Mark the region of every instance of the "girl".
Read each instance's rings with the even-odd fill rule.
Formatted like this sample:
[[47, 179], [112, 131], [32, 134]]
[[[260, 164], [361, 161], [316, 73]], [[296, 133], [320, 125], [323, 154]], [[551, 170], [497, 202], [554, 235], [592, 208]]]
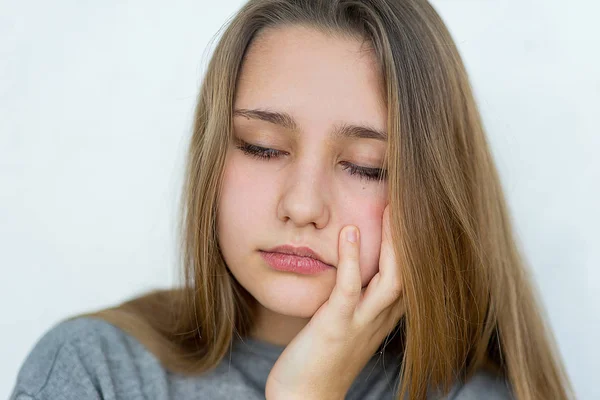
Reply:
[[565, 399], [572, 396], [568, 379], [513, 237], [507, 206], [462, 61], [443, 22], [427, 2], [419, 0], [251, 0], [233, 18], [212, 56], [198, 100], [194, 130], [189, 150], [182, 208], [182, 261], [186, 281], [177, 289], [148, 293], [118, 306], [73, 318], [54, 327], [39, 341], [21, 368], [12, 399], [168, 399], [217, 398], [318, 399], [448, 399]]

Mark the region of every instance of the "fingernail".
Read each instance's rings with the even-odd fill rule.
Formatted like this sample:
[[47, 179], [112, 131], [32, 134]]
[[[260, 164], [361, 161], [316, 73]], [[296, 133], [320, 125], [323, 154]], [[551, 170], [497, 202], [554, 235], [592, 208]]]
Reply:
[[346, 239], [350, 242], [355, 243], [357, 240], [357, 236], [358, 236], [356, 228], [351, 228], [347, 230], [346, 235]]

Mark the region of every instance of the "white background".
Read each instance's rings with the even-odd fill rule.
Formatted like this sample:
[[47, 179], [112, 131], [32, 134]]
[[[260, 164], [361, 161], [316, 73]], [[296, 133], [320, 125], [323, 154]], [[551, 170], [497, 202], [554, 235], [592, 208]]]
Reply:
[[[210, 40], [243, 1], [67, 1], [0, 0], [0, 300], [0, 398], [8, 397], [20, 365], [38, 338], [57, 322], [69, 316], [115, 304], [148, 289], [172, 285], [176, 277], [175, 230], [183, 162], [199, 83], [212, 48]], [[531, 265], [569, 373], [581, 399], [600, 399], [597, 378], [600, 366], [597, 342], [600, 337], [600, 252], [599, 239], [600, 139], [597, 120], [600, 109], [600, 23], [600, 2], [545, 0], [438, 0], [433, 2], [452, 32], [467, 65], [501, 175], [521, 243]]]

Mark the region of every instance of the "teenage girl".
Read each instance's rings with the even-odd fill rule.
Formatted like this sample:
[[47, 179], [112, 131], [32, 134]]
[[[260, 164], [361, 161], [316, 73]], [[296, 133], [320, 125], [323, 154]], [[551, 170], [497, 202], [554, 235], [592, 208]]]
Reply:
[[114, 307], [75, 317], [54, 326], [39, 340], [20, 370], [11, 399], [434, 399], [566, 399], [572, 397], [570, 384], [515, 240], [501, 185], [461, 58], [441, 18], [425, 0], [250, 0], [229, 23], [214, 52], [199, 94], [188, 157], [181, 217], [181, 252], [185, 283], [174, 289], [151, 292]]

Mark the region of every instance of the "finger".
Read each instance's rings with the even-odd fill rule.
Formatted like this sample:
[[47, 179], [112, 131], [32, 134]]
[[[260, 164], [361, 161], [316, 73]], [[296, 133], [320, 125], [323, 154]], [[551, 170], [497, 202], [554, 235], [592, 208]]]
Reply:
[[366, 291], [364, 300], [360, 305], [360, 310], [356, 311], [366, 320], [374, 318], [384, 310], [397, 302], [401, 294], [402, 288], [400, 273], [398, 264], [394, 252], [394, 247], [392, 242], [389, 218], [389, 206], [387, 206], [383, 213], [382, 234], [382, 240], [379, 261], [379, 271], [370, 282]]
[[373, 324], [381, 326], [385, 329], [390, 329], [398, 323], [401, 318], [406, 312], [406, 307], [404, 299], [401, 297], [393, 303], [391, 306], [384, 309], [372, 322]]
[[389, 210], [389, 204], [384, 211], [382, 229], [382, 244], [380, 252], [379, 265], [379, 269], [381, 288], [379, 292], [381, 300], [384, 304], [390, 305], [396, 302], [401, 294], [403, 287], [399, 266], [395, 252], [395, 247], [392, 239], [391, 230], [391, 226]]
[[331, 305], [339, 312], [342, 317], [347, 318], [353, 316], [357, 304], [363, 292], [362, 288], [359, 263], [360, 245], [360, 236], [358, 228], [353, 226], [346, 226], [341, 232], [339, 239], [339, 244], [338, 248], [339, 254], [339, 262], [337, 268], [336, 283], [329, 300]]
[[[370, 281], [367, 286], [364, 290], [364, 295], [361, 302], [357, 305], [356, 313], [360, 315], [361, 319], [364, 317], [364, 319], [369, 321], [373, 319], [378, 313], [378, 311], [373, 309], [370, 298], [374, 296], [381, 284], [380, 281], [381, 275], [378, 271]], [[364, 299], [369, 299], [368, 301]]]

